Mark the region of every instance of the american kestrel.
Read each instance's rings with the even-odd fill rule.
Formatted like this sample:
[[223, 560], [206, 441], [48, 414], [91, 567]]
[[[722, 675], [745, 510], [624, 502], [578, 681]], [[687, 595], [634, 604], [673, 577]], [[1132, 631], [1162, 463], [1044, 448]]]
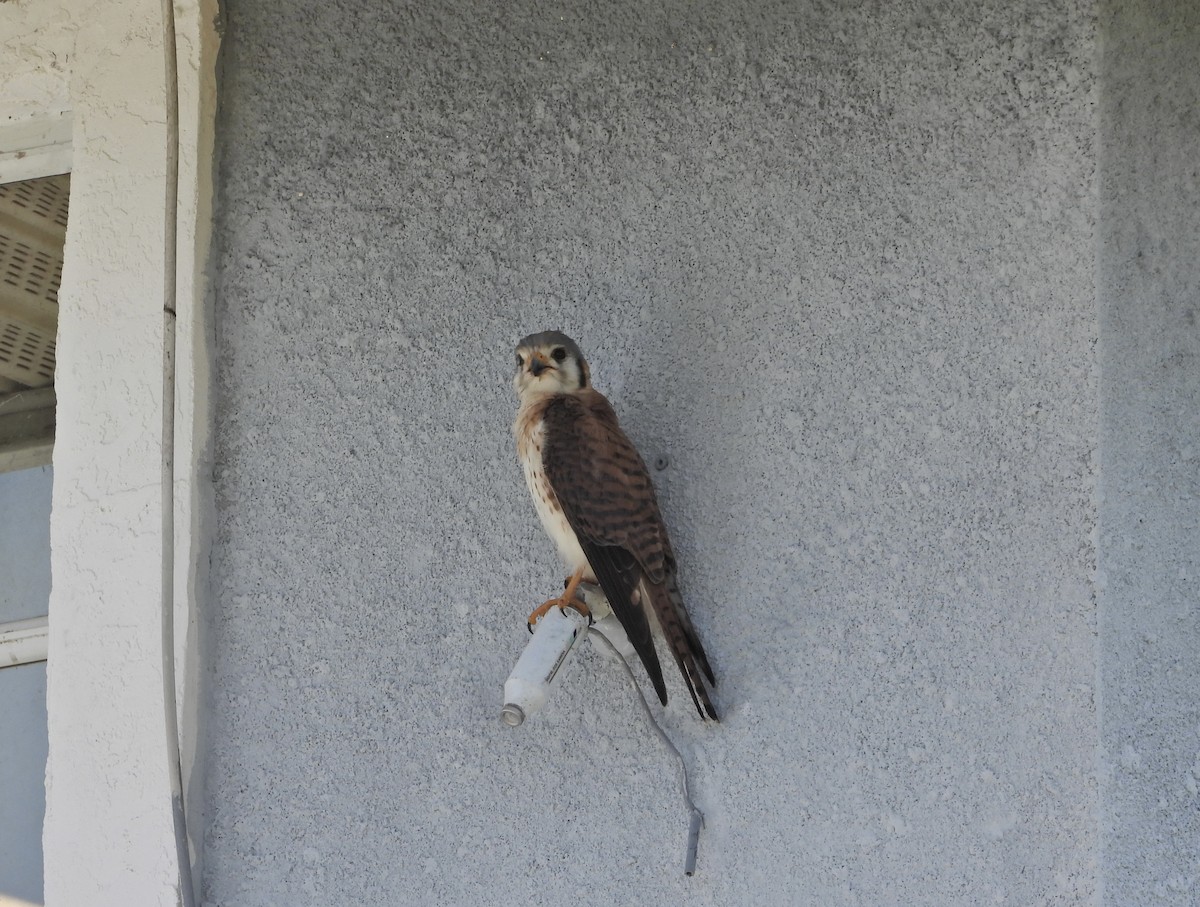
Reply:
[[589, 367], [576, 343], [560, 332], [550, 331], [527, 336], [516, 347], [516, 373], [512, 382], [521, 402], [513, 429], [524, 474], [539, 517], [571, 574], [562, 597], [546, 603], [530, 617], [536, 619], [549, 607], [569, 605], [581, 580], [598, 584], [645, 667], [663, 706], [667, 703], [667, 694], [646, 611], [652, 609], [701, 717], [716, 721], [718, 717], [705, 683], [716, 688], [714, 675], [676, 584], [677, 564], [646, 467], [631, 441], [626, 437], [608, 400], [591, 386]]

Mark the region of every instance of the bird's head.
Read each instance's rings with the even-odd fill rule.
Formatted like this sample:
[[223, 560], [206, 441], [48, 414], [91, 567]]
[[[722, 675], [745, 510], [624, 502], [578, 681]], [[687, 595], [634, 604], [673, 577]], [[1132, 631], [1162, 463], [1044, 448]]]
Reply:
[[535, 394], [572, 393], [589, 386], [590, 376], [588, 365], [576, 343], [564, 334], [555, 330], [530, 335], [521, 340], [516, 349], [516, 371], [513, 381], [514, 388], [520, 397]]

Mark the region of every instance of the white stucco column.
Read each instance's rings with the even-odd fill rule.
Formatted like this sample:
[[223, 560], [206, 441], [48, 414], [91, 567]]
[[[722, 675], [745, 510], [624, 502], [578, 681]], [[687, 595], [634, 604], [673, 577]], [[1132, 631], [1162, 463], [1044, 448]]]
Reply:
[[173, 904], [178, 884], [164, 703], [162, 622], [164, 592], [163, 397], [166, 182], [169, 150], [161, 5], [153, 0], [129, 1], [80, 11], [69, 82], [74, 118], [74, 166], [58, 338], [56, 481], [51, 528], [52, 578], [48, 695], [49, 751], [44, 849], [47, 904], [112, 903]]
[[[188, 902], [189, 866], [198, 857], [181, 850], [177, 819], [189, 792], [178, 777], [194, 775], [196, 640], [193, 600], [203, 576], [194, 567], [206, 496], [195, 476], [207, 439], [207, 334], [204, 328], [202, 271], [207, 250], [216, 38], [213, 3], [167, 4], [154, 0], [109, 0], [103, 3], [4, 4], [0, 9], [0, 165], [9, 152], [9, 179], [35, 175], [12, 170], [16, 159], [68, 163], [73, 173], [60, 312], [56, 382], [58, 405], [51, 543], [52, 582], [49, 637], [47, 807], [44, 834], [46, 904], [165, 905]], [[44, 136], [51, 150], [31, 147]]]

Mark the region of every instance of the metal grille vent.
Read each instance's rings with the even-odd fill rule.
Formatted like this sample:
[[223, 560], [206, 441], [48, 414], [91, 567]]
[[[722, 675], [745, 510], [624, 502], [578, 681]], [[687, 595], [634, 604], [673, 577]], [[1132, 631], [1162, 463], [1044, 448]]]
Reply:
[[61, 283], [62, 259], [28, 244], [0, 233], [0, 262], [4, 262], [3, 283], [17, 292], [42, 299], [57, 306], [57, 293]]
[[69, 192], [69, 175], [0, 185], [0, 379], [6, 379], [6, 384], [29, 388], [45, 387], [53, 383], [57, 318], [57, 298], [62, 276], [62, 262]]
[[55, 364], [54, 339], [48, 339], [43, 331], [24, 329], [20, 323], [0, 315], [0, 370], [11, 380], [31, 388], [48, 386], [53, 383]]
[[[69, 175], [17, 182], [0, 185], [0, 199], [4, 199], [11, 208], [10, 215], [20, 218], [30, 225], [54, 233], [65, 232], [67, 224], [67, 201], [69, 193]], [[25, 212], [23, 218], [20, 212]]]

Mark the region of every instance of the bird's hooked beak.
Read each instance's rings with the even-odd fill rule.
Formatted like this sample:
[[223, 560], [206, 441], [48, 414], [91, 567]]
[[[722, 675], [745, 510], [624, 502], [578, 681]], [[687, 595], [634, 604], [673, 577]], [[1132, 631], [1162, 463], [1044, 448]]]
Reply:
[[545, 370], [552, 368], [551, 365], [541, 353], [534, 352], [530, 354], [529, 363], [529, 369], [532, 375], [536, 378]]

